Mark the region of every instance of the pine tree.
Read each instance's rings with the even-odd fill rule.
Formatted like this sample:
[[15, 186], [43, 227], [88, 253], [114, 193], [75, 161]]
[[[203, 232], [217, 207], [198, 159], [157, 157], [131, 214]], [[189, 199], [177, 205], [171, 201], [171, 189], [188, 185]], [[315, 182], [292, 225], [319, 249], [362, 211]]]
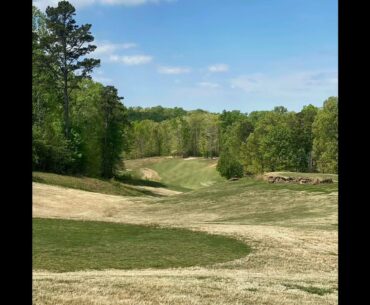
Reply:
[[94, 39], [90, 32], [91, 24], [85, 24], [78, 27], [74, 18], [75, 14], [75, 8], [67, 1], [60, 1], [57, 7], [52, 7], [48, 6], [46, 10], [46, 33], [40, 39], [40, 44], [44, 51], [44, 63], [51, 72], [53, 77], [57, 82], [59, 87], [63, 92], [64, 130], [66, 138], [70, 139], [70, 132], [69, 103], [71, 90], [77, 87], [78, 82], [83, 78], [88, 78], [93, 69], [100, 64], [100, 60], [91, 58], [86, 58], [80, 59], [96, 49], [96, 46], [90, 44]]

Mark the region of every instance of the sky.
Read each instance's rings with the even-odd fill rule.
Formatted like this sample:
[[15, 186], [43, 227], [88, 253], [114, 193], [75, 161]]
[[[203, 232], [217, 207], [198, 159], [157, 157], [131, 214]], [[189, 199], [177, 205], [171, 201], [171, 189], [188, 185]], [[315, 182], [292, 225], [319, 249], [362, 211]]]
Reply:
[[[164, 107], [181, 107], [187, 110], [202, 109], [214, 112], [225, 110], [239, 110], [244, 113], [259, 110], [269, 110], [281, 105], [292, 111], [300, 111], [304, 105], [312, 104], [320, 107], [328, 97], [338, 95], [338, 0], [126, 0], [69, 0], [76, 8], [76, 19], [78, 24], [92, 23], [91, 31], [95, 39], [96, 50], [88, 56], [101, 59], [101, 65], [93, 73], [93, 79], [106, 85], [114, 85], [126, 106], [150, 107], [160, 105]], [[57, 0], [36, 0], [33, 4], [44, 11], [47, 5], [56, 6]]]

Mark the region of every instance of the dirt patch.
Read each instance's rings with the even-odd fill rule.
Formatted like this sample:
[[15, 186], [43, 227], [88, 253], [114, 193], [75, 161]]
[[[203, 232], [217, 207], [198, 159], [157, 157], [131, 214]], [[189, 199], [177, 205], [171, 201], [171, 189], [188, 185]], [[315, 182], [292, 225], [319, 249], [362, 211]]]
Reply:
[[140, 169], [141, 175], [142, 173], [142, 178], [145, 179], [157, 181], [160, 181], [161, 179], [161, 178], [158, 173], [154, 170], [147, 168], [142, 168], [144, 169]]

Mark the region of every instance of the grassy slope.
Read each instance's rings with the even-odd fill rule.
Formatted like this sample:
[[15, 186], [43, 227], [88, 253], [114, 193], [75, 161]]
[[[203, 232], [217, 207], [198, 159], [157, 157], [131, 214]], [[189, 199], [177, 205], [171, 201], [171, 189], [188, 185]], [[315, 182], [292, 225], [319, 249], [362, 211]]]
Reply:
[[[128, 304], [140, 304], [155, 303], [167, 305], [184, 305], [191, 304], [218, 305], [251, 304], [262, 305], [314, 305], [319, 304], [328, 305], [337, 304], [337, 274], [338, 270], [337, 227], [337, 183], [318, 185], [280, 184], [270, 184], [264, 181], [245, 178], [238, 181], [227, 181], [168, 198], [149, 198], [149, 201], [121, 202], [117, 205], [108, 196], [100, 195], [96, 200], [106, 209], [113, 208], [112, 216], [107, 216], [104, 210], [97, 210], [93, 217], [104, 221], [127, 222], [139, 224], [158, 224], [168, 226], [179, 226], [204, 231], [209, 233], [234, 236], [251, 246], [253, 251], [241, 259], [205, 268], [133, 270], [118, 270], [65, 273], [47, 273], [38, 271], [34, 272], [34, 296], [35, 304], [49, 305], [58, 304], [62, 305], [91, 304], [117, 305], [123, 300]], [[48, 186], [44, 185], [44, 189], [36, 192], [34, 216], [41, 215], [41, 209], [53, 216], [66, 218], [73, 217], [73, 208], [78, 207], [87, 210], [97, 208], [95, 204], [87, 205], [87, 200], [82, 192], [76, 197], [73, 190], [64, 193], [59, 189], [47, 191]], [[192, 254], [192, 249], [187, 249], [185, 253]], [[86, 218], [91, 217], [88, 213], [81, 216]], [[58, 214], [62, 210], [69, 211], [64, 214]]]
[[[173, 209], [178, 213], [214, 213], [219, 217], [211, 222], [224, 223], [247, 224], [262, 224], [277, 225], [289, 227], [291, 226], [317, 228], [333, 229], [337, 229], [337, 221], [335, 217], [337, 212], [337, 199], [338, 183], [313, 185], [287, 184], [273, 184], [251, 178], [244, 178], [237, 181], [225, 181], [206, 188], [196, 190], [192, 192], [169, 198], [161, 199], [159, 202], [166, 205], [171, 205]], [[328, 218], [333, 218], [328, 225]]]
[[92, 192], [96, 192], [104, 194], [118, 195], [125, 196], [137, 196], [150, 195], [155, 196], [157, 195], [147, 190], [141, 189], [112, 180], [106, 180], [84, 177], [78, 177], [39, 172], [33, 172], [32, 179], [35, 182], [66, 187], [68, 188], [79, 189]]
[[181, 158], [155, 158], [150, 158], [134, 160], [128, 160], [124, 162], [127, 168], [132, 170], [132, 172], [138, 176], [140, 176], [140, 168], [147, 168], [155, 170], [161, 178], [160, 182], [173, 189], [184, 191], [194, 190], [215, 184], [224, 180], [219, 174], [216, 169], [217, 160], [213, 160], [200, 158], [186, 160]]
[[55, 271], [73, 271], [89, 269], [97, 270], [110, 269], [158, 268], [183, 267], [197, 265], [208, 265], [240, 258], [248, 254], [250, 250], [248, 246], [241, 242], [227, 237], [180, 229], [169, 229], [146, 226], [100, 222], [50, 219], [33, 219], [33, 265], [35, 269]]

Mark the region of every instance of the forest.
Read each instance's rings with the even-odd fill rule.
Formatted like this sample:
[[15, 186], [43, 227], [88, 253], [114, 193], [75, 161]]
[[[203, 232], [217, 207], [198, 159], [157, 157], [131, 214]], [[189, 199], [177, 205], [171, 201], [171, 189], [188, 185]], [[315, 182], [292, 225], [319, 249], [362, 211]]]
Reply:
[[75, 18], [76, 10], [68, 1], [60, 1], [57, 7], [48, 7], [44, 13], [33, 6], [32, 27], [32, 158], [33, 170], [66, 174], [82, 175], [93, 177], [111, 178], [115, 176], [118, 169], [123, 169], [125, 159], [132, 159], [159, 156], [218, 158], [217, 170], [226, 178], [254, 175], [268, 171], [287, 171], [333, 173], [338, 173], [338, 98], [333, 96], [324, 100], [321, 108], [310, 104], [302, 108], [299, 112], [289, 111], [283, 106], [276, 106], [273, 110], [244, 113], [237, 110], [214, 113], [200, 109], [186, 111], [182, 108], [148, 107], [125, 107], [122, 99], [114, 86], [106, 86], [91, 79], [91, 72], [98, 68], [101, 60], [88, 57], [96, 48], [91, 30], [91, 24], [77, 25]]

